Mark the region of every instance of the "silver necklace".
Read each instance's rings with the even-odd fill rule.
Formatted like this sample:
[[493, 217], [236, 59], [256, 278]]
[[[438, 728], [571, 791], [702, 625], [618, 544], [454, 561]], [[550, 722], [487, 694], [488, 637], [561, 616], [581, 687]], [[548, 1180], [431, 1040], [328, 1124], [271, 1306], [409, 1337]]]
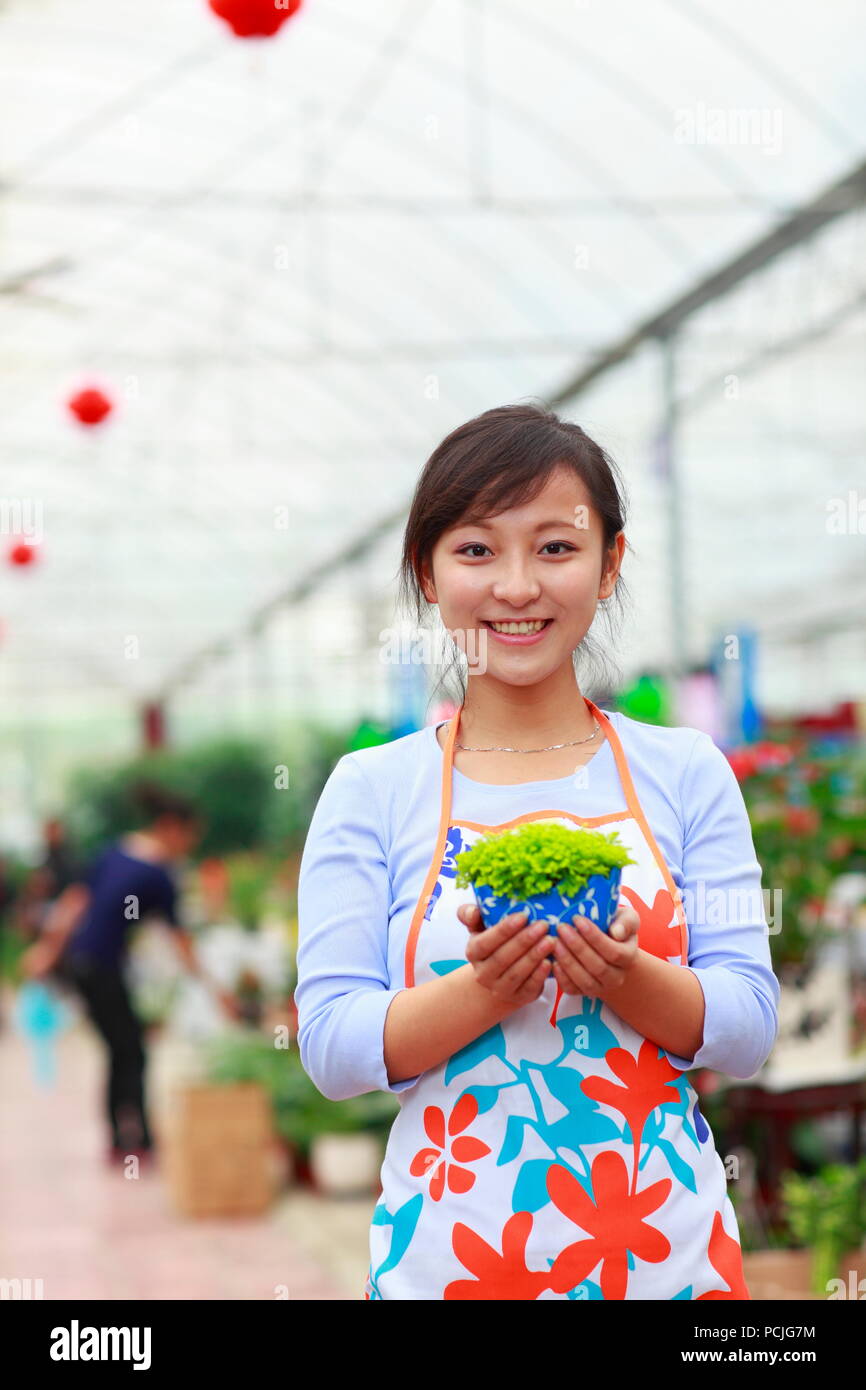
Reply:
[[466, 751], [503, 751], [521, 753], [533, 753], [543, 751], [550, 751], [568, 746], [573, 746], [591, 741], [598, 735], [600, 728], [597, 720], [593, 717], [594, 729], [592, 734], [585, 738], [534, 749], [520, 749], [508, 747], [490, 747], [486, 748], [472, 747], [457, 742], [455, 746]]

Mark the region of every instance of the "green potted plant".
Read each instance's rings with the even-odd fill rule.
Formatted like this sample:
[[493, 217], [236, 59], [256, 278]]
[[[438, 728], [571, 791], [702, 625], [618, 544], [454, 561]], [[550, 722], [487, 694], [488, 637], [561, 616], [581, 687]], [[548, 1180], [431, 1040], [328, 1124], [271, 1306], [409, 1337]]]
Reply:
[[261, 855], [251, 852], [233, 854], [227, 858], [226, 864], [228, 875], [228, 898], [230, 909], [240, 925], [247, 931], [258, 930], [267, 905], [272, 876], [272, 871]]
[[311, 1181], [321, 1190], [332, 1195], [368, 1191], [375, 1187], [386, 1137], [400, 1104], [391, 1093], [375, 1092], [335, 1103], [322, 1095], [302, 1067], [297, 1046], [278, 1048], [270, 1037], [256, 1031], [226, 1034], [210, 1041], [205, 1068], [209, 1082], [216, 1085], [255, 1081], [264, 1088], [270, 1099], [275, 1128], [293, 1164], [297, 1177]]
[[530, 822], [516, 829], [482, 835], [471, 848], [456, 855], [456, 886], [472, 886], [485, 925], [490, 928], [508, 914], [528, 910], [527, 923], [546, 919], [551, 934], [556, 936], [558, 923], [578, 915], [587, 917], [606, 933], [618, 906], [622, 868], [635, 862], [615, 832], [608, 834], [546, 822]]
[[811, 1249], [810, 1285], [812, 1292], [826, 1298], [830, 1282], [839, 1276], [840, 1262], [866, 1238], [866, 1159], [861, 1159], [857, 1165], [828, 1164], [811, 1178], [792, 1171], [783, 1174], [781, 1186], [783, 1208], [793, 1237]]
[[339, 1102], [326, 1102], [327, 1109], [319, 1113], [320, 1126], [310, 1139], [309, 1158], [312, 1179], [319, 1190], [329, 1196], [351, 1196], [372, 1192], [377, 1188], [387, 1134], [399, 1108], [394, 1096], [384, 1092], [373, 1092]]

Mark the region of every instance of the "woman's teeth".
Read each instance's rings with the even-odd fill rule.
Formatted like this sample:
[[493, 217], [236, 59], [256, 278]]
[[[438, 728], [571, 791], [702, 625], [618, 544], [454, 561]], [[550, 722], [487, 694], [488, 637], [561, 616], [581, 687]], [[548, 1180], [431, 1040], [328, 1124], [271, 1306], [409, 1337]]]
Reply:
[[533, 622], [510, 622], [506, 623], [490, 622], [489, 624], [495, 631], [514, 635], [534, 633], [542, 629], [549, 620], [541, 620]]

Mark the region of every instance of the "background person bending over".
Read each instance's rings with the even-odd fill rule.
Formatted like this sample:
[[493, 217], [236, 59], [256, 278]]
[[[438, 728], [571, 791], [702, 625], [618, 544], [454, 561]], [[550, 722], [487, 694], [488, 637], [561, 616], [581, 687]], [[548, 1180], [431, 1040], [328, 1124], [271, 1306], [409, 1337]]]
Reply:
[[[69, 884], [53, 907], [40, 940], [21, 959], [25, 974], [34, 977], [55, 973], [80, 993], [90, 1018], [107, 1045], [109, 1059], [106, 1104], [111, 1136], [110, 1158], [149, 1153], [154, 1147], [145, 1105], [144, 1080], [146, 1061], [143, 1024], [134, 1009], [126, 976], [129, 928], [152, 915], [170, 926], [171, 934], [188, 972], [205, 978], [190, 935], [178, 923], [176, 886], [168, 866], [188, 855], [200, 839], [202, 824], [193, 804], [180, 796], [146, 784], [139, 787], [137, 801], [149, 821], [144, 828], [114, 841], [94, 859], [81, 881]], [[232, 994], [211, 986], [226, 1013], [234, 1019], [238, 1014]]]

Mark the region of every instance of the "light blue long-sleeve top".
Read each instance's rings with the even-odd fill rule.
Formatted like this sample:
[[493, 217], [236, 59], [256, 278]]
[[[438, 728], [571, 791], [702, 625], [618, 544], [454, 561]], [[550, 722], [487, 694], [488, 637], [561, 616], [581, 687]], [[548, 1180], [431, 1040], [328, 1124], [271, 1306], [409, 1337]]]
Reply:
[[[381, 1089], [398, 1093], [416, 1084], [418, 1076], [389, 1083], [383, 1045], [385, 1018], [394, 996], [404, 987], [404, 954], [407, 931], [435, 846], [439, 822], [444, 755], [431, 725], [397, 740], [341, 756], [323, 788], [307, 834], [299, 875], [297, 972], [298, 1045], [303, 1066], [321, 1093], [334, 1101]], [[606, 711], [618, 733], [644, 813], [683, 899], [689, 928], [688, 965], [701, 984], [706, 1004], [702, 1045], [691, 1059], [666, 1054], [679, 1070], [703, 1066], [743, 1079], [753, 1076], [766, 1062], [778, 1030], [779, 983], [772, 969], [761, 876], [742, 793], [726, 757], [707, 734], [691, 728], [646, 725], [616, 711]], [[479, 783], [453, 768], [451, 819], [496, 824], [527, 813], [554, 808], [590, 817], [628, 809], [609, 739], [586, 765], [585, 787], [575, 777], [500, 785]]]

